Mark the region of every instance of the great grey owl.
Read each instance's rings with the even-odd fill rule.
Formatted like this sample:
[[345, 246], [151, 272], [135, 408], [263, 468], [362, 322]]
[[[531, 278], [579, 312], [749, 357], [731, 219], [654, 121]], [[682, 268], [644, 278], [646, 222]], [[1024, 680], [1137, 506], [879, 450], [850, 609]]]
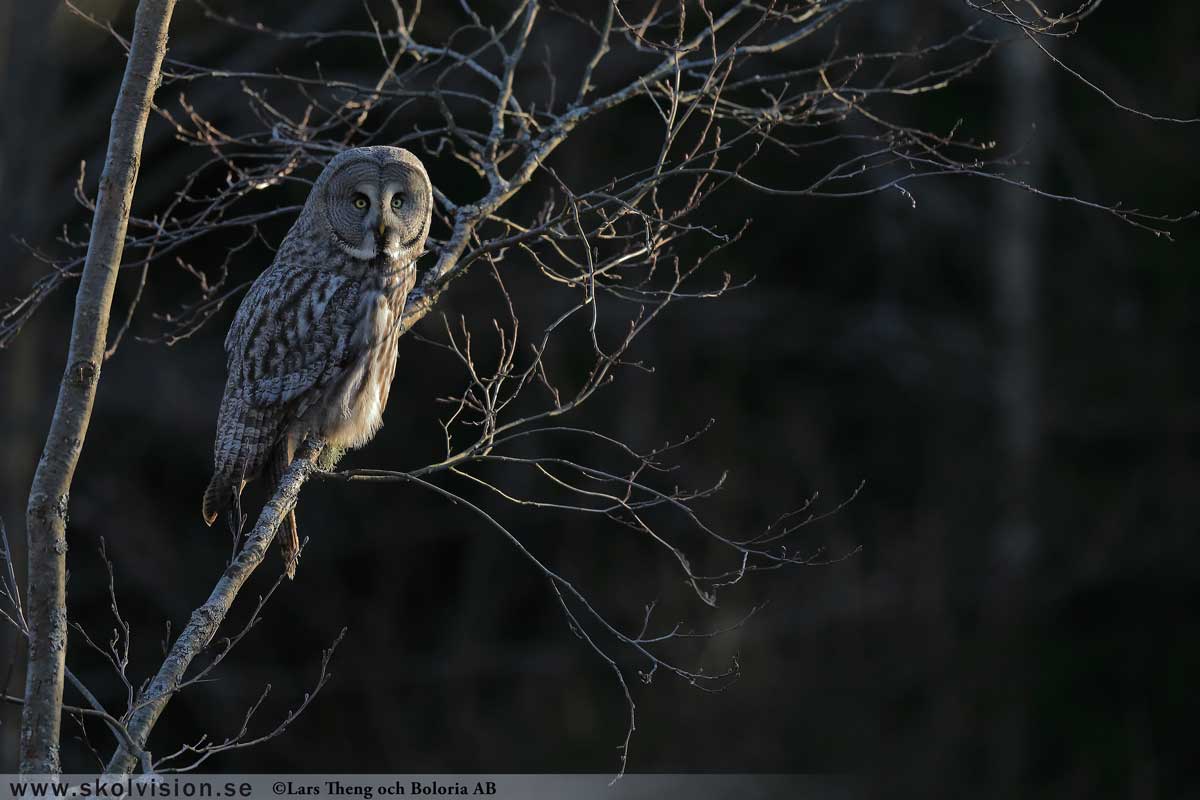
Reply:
[[[338, 449], [358, 448], [378, 431], [395, 369], [397, 340], [406, 297], [415, 284], [417, 258], [422, 254], [431, 221], [432, 188], [423, 164], [408, 150], [380, 145], [344, 151], [331, 160], [316, 181], [299, 216], [282, 243], [271, 266], [256, 279], [240, 305], [226, 338], [227, 378], [219, 413], [214, 450], [214, 472], [203, 498], [203, 517], [208, 526], [239, 497], [246, 483], [263, 472], [272, 490], [306, 433], [319, 436]], [[280, 528], [286, 574], [293, 577], [299, 544], [294, 510]]]

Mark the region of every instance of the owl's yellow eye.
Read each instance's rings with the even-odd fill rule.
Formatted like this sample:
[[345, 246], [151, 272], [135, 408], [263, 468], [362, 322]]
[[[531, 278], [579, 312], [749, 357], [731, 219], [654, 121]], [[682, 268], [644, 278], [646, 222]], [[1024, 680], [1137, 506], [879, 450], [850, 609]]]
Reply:
[[398, 210], [402, 207], [404, 203], [404, 199], [402, 195], [397, 194], [392, 197], [391, 202], [391, 206], [393, 210]]
[[367, 208], [369, 204], [368, 199], [364, 195], [360, 194], [353, 199], [353, 206], [357, 209], [362, 210]]

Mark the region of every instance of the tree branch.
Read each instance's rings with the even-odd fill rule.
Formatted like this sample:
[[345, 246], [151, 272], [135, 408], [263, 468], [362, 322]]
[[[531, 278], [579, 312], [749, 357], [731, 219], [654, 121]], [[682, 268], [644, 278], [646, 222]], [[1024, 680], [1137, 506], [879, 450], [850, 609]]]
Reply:
[[[237, 556], [227, 567], [206, 601], [193, 612], [187, 625], [173, 644], [152, 682], [135, 704], [127, 728], [133, 743], [144, 749], [150, 733], [171, 698], [183, 684], [185, 674], [194, 659], [209, 646], [245, 582], [263, 560], [282, 520], [295, 506], [298, 493], [316, 467], [324, 442], [306, 440], [280, 481], [271, 498], [263, 508], [254, 527]], [[108, 773], [127, 774], [133, 770], [138, 755], [124, 744], [113, 756], [107, 767]]]

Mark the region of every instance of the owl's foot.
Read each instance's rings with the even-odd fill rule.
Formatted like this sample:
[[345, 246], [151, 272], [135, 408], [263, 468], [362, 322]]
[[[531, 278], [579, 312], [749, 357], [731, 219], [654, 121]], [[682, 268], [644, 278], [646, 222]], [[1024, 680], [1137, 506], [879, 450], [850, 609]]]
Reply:
[[346, 454], [347, 450], [330, 444], [326, 444], [317, 460], [315, 467], [317, 471], [328, 473], [334, 471], [342, 457]]

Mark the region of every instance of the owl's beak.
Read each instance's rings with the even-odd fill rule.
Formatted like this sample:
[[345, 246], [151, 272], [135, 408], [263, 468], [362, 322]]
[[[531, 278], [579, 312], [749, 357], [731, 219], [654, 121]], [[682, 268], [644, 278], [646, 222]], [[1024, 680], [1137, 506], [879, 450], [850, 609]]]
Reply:
[[386, 226], [385, 221], [381, 218], [379, 222], [378, 229], [380, 236], [384, 236]]

